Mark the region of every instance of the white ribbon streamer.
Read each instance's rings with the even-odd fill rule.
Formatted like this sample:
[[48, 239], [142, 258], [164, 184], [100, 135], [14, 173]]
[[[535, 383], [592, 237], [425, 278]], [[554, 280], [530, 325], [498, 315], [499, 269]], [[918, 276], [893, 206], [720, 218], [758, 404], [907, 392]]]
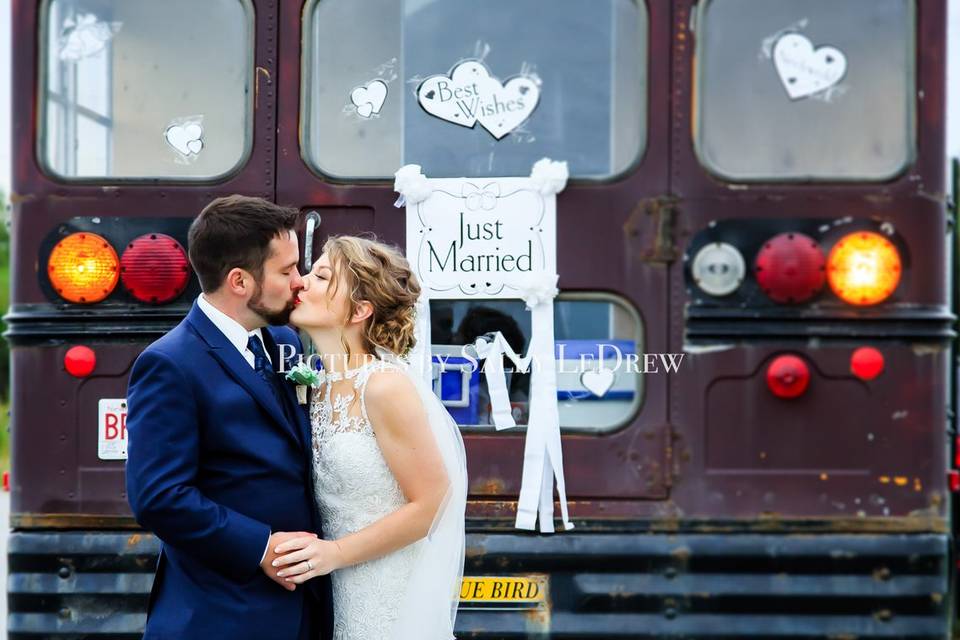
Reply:
[[553, 300], [556, 294], [557, 274], [528, 279], [521, 294], [531, 312], [531, 341], [527, 356], [522, 358], [514, 351], [500, 332], [495, 332], [491, 338], [479, 338], [474, 344], [478, 357], [485, 360], [484, 369], [491, 405], [491, 414], [497, 431], [515, 426], [501, 358], [506, 354], [520, 371], [527, 371], [530, 363], [534, 364], [530, 384], [529, 416], [525, 444], [523, 472], [515, 527], [533, 531], [539, 515], [540, 532], [554, 532], [553, 478], [555, 478], [563, 523], [566, 530], [575, 528], [569, 518], [565, 487], [559, 421], [553, 316]]
[[517, 371], [526, 372], [531, 359], [529, 355], [525, 358], [521, 358], [511, 347], [500, 331], [494, 333], [490, 339], [478, 338], [474, 345], [479, 359], [486, 360], [483, 369], [491, 405], [491, 415], [495, 426], [498, 431], [514, 427], [516, 423], [512, 414], [512, 409], [506, 384], [506, 378], [501, 357], [506, 354], [515, 365]]
[[524, 465], [515, 526], [521, 529], [534, 530], [539, 515], [540, 532], [554, 533], [553, 475], [556, 479], [558, 496], [564, 528], [569, 531], [575, 527], [569, 518], [565, 487], [559, 421], [553, 316], [553, 298], [547, 298], [532, 308], [532, 330], [530, 350], [535, 365], [531, 378], [529, 413], [524, 455]]

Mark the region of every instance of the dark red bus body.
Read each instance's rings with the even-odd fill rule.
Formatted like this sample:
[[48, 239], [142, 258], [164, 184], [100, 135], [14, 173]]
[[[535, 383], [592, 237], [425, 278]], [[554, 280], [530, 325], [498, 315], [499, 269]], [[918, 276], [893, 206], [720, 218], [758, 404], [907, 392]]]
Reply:
[[[564, 435], [566, 483], [575, 530], [545, 536], [513, 529], [523, 456], [523, 434], [465, 434], [470, 474], [467, 575], [550, 575], [550, 607], [544, 611], [460, 611], [457, 628], [461, 638], [818, 637], [949, 637], [954, 600], [951, 501], [947, 478], [952, 465], [951, 371], [955, 333], [950, 291], [952, 225], [945, 172], [946, 0], [917, 2], [917, 155], [905, 173], [885, 183], [732, 185], [712, 176], [698, 161], [691, 136], [694, 41], [691, 0], [649, 0], [648, 141], [641, 162], [622, 179], [604, 183], [571, 182], [557, 200], [558, 285], [563, 294], [603, 291], [622, 297], [642, 315], [645, 352], [687, 354], [678, 374], [646, 376], [643, 405], [627, 427], [605, 435]], [[300, 154], [302, 3], [256, 0], [253, 151], [236, 175], [214, 184], [61, 182], [43, 171], [36, 156], [39, 2], [13, 0], [13, 273], [7, 337], [12, 353], [9, 637], [135, 637], [142, 628], [157, 541], [136, 527], [125, 499], [123, 462], [98, 460], [95, 424], [98, 398], [124, 397], [130, 368], [139, 351], [182, 319], [198, 290], [196, 282], [175, 303], [149, 308], [128, 304], [78, 306], [58, 301], [44, 290], [42, 256], [59, 229], [120, 230], [128, 224], [168, 233], [185, 244], [188, 222], [214, 197], [234, 193], [260, 196], [320, 215], [313, 256], [328, 234], [372, 231], [388, 242], [404, 245], [404, 215], [388, 182], [345, 184], [328, 181], [310, 170]], [[903, 276], [893, 302], [871, 309], [724, 310], [692, 304], [684, 255], [692, 240], [714, 221], [760, 236], [849, 218], [855, 223], [892, 223], [906, 248]], [[790, 405], [769, 393], [764, 376], [770, 360], [782, 353], [801, 354], [811, 365], [810, 389]], [[850, 352], [868, 344], [884, 354], [885, 374], [867, 383], [850, 374]], [[80, 343], [98, 354], [95, 374], [80, 380], [64, 372], [64, 353]]]

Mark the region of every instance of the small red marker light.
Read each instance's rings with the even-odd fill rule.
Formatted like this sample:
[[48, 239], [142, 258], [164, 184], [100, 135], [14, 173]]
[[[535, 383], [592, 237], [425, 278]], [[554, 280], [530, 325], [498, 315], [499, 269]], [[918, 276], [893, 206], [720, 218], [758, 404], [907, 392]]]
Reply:
[[877, 377], [884, 369], [884, 359], [880, 351], [872, 347], [860, 347], [854, 351], [851, 357], [851, 361], [850, 370], [854, 375], [863, 380], [871, 380]]
[[809, 381], [809, 370], [803, 359], [794, 355], [781, 355], [774, 359], [767, 369], [766, 376], [768, 387], [773, 394], [782, 398], [793, 398], [802, 394], [807, 388]]
[[960, 471], [954, 470], [950, 470], [947, 474], [949, 488], [951, 492], [956, 492], [960, 491]]
[[2, 477], [2, 485], [3, 491], [8, 492], [10, 491], [10, 476], [9, 471], [4, 471]]
[[70, 348], [66, 353], [64, 357], [64, 365], [67, 372], [76, 377], [81, 378], [88, 376], [92, 373], [96, 365], [96, 356], [93, 350], [88, 347], [79, 345]]

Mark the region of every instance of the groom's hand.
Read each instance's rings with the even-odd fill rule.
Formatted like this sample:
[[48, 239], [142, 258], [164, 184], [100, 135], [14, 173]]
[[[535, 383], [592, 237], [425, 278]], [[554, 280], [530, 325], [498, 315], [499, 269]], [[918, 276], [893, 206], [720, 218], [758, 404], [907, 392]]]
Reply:
[[315, 533], [307, 532], [276, 532], [270, 535], [267, 547], [267, 552], [260, 564], [262, 570], [268, 577], [288, 591], [292, 591], [296, 589], [296, 584], [285, 581], [282, 577], [278, 577], [272, 563], [279, 555], [274, 551], [278, 545], [288, 540], [308, 536], [317, 537]]

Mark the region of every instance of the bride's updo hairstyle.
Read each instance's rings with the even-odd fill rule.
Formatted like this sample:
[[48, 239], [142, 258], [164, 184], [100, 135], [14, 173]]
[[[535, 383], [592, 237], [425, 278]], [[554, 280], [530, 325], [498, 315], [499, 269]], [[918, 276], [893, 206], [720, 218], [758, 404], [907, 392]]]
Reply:
[[407, 260], [398, 249], [375, 240], [356, 236], [336, 235], [327, 239], [321, 252], [327, 253], [334, 272], [331, 278], [332, 296], [341, 284], [350, 288], [348, 318], [361, 300], [368, 300], [373, 308], [372, 316], [368, 318], [363, 331], [364, 346], [371, 353], [375, 353], [375, 346], [381, 346], [402, 356], [406, 356], [415, 344], [415, 306], [422, 289]]

